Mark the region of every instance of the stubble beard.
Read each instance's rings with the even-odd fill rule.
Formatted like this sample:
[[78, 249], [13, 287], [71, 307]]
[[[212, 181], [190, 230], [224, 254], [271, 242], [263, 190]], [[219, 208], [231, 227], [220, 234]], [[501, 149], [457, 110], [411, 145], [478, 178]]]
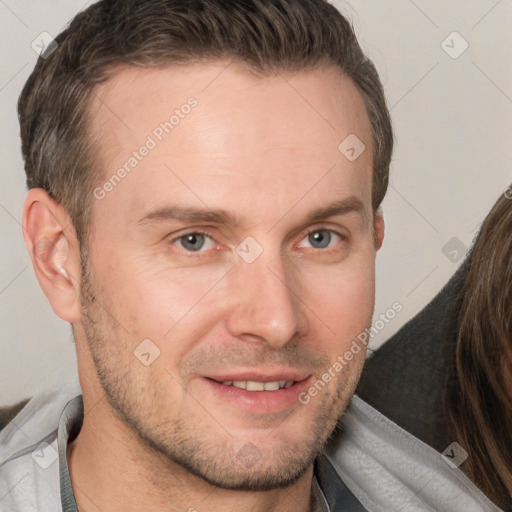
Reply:
[[96, 292], [88, 268], [83, 268], [82, 275], [81, 301], [82, 307], [82, 325], [99, 382], [113, 413], [128, 429], [139, 442], [139, 447], [147, 455], [146, 459], [161, 479], [163, 474], [172, 477], [177, 465], [213, 486], [231, 490], [260, 491], [289, 487], [303, 476], [312, 465], [335, 429], [337, 421], [345, 410], [354, 392], [362, 369], [362, 365], [338, 386], [334, 393], [326, 396], [322, 403], [315, 402], [322, 399], [320, 394], [312, 400], [316, 408], [308, 434], [300, 439], [290, 439], [286, 433], [286, 418], [269, 437], [281, 436], [280, 443], [272, 449], [270, 441], [257, 446], [251, 439], [234, 441], [219, 425], [223, 419], [209, 418], [204, 409], [197, 408], [196, 419], [190, 415], [174, 414], [171, 420], [161, 414], [161, 402], [158, 398], [157, 386], [142, 386], [134, 379], [131, 343], [124, 331], [110, 315], [102, 298]]

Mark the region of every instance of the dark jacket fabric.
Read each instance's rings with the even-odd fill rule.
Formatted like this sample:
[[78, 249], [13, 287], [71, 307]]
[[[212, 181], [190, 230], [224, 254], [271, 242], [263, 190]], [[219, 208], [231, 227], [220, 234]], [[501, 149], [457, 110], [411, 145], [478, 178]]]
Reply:
[[460, 308], [461, 290], [468, 266], [463, 264], [431, 302], [368, 358], [356, 393], [365, 401], [403, 428], [431, 446], [441, 452], [450, 444], [448, 424], [448, 408], [446, 404], [446, 395], [455, 377], [454, 364], [455, 339], [457, 318]]
[[0, 431], [9, 423], [28, 402], [28, 398], [14, 405], [2, 407], [0, 407]]

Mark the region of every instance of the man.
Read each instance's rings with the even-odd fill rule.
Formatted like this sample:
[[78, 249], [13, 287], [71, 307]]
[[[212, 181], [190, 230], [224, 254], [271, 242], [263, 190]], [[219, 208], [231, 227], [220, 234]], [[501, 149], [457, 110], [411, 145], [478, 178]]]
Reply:
[[350, 401], [364, 364], [365, 344], [353, 345], [370, 325], [373, 311], [375, 254], [383, 242], [384, 222], [379, 208], [386, 191], [393, 138], [382, 87], [372, 63], [362, 54], [349, 23], [324, 0], [243, 1], [127, 0], [98, 2], [77, 16], [40, 59], [21, 96], [19, 110], [29, 192], [24, 206], [24, 234], [38, 279], [56, 314], [74, 327], [81, 390], [67, 389], [34, 398], [2, 436], [0, 506], [9, 510], [150, 510], [227, 511], [366, 510], [369, 505], [351, 492], [342, 468], [336, 470], [321, 451]]

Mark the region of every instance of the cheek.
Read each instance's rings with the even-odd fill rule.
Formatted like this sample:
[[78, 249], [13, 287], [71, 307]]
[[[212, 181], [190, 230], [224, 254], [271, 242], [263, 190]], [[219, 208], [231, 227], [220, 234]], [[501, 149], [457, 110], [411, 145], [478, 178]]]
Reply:
[[149, 263], [127, 258], [122, 264], [110, 269], [103, 276], [101, 293], [105, 301], [111, 305], [112, 316], [130, 333], [134, 343], [138, 340], [151, 339], [162, 352], [172, 352], [173, 357], [179, 358], [181, 353], [186, 353], [195, 340], [199, 339], [212, 325], [218, 315], [211, 314], [219, 309], [219, 288], [214, 288], [225, 273], [225, 269], [219, 268], [202, 269], [198, 267], [190, 269], [165, 269]]
[[307, 290], [307, 300], [304, 301], [318, 318], [325, 330], [334, 332], [337, 340], [337, 351], [349, 345], [354, 338], [370, 325], [374, 307], [375, 291], [375, 278], [373, 266], [359, 266], [349, 269], [340, 268], [326, 272], [309, 273], [304, 279], [304, 290]]

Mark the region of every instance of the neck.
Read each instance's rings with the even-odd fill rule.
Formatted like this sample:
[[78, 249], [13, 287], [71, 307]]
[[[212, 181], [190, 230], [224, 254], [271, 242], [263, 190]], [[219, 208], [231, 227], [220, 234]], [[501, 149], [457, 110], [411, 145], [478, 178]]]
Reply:
[[200, 512], [204, 510], [225, 512], [245, 510], [255, 512], [310, 510], [312, 476], [314, 471], [312, 466], [293, 484], [287, 488], [262, 491], [230, 490], [212, 486], [201, 478], [196, 476], [150, 447], [115, 416], [106, 400], [88, 402], [84, 395], [84, 422], [79, 435], [68, 447], [68, 462], [75, 498], [80, 512], [98, 511], [109, 512], [121, 510], [127, 512], [143, 510]]

